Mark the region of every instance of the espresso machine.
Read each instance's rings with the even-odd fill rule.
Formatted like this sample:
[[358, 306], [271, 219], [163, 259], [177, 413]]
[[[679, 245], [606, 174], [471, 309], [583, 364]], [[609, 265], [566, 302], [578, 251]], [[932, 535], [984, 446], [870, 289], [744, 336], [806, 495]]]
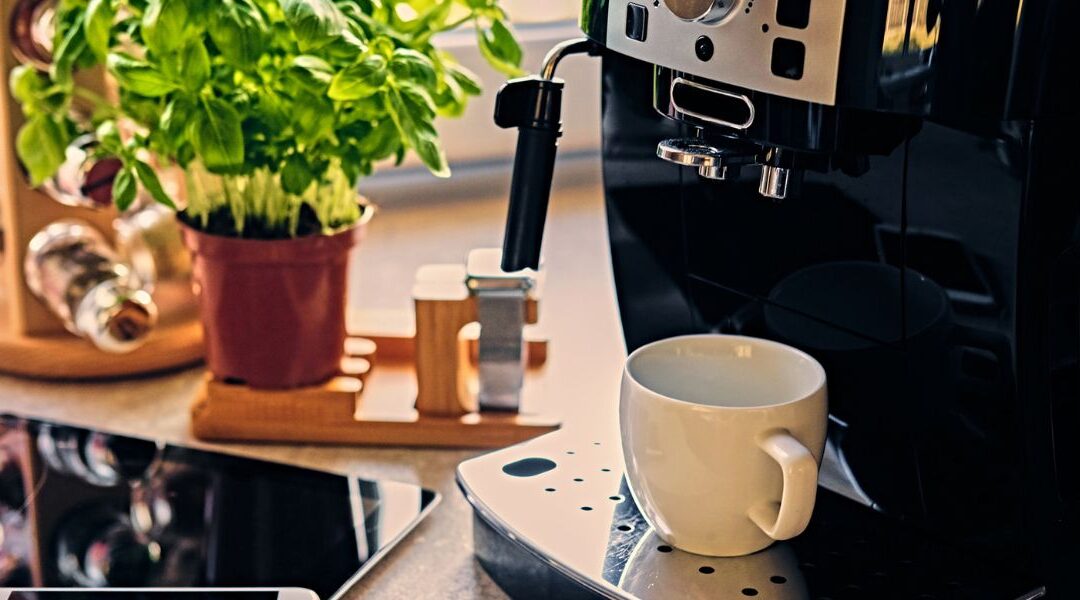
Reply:
[[[1080, 222], [1075, 194], [1069, 191], [1070, 145], [1080, 134], [1080, 81], [1071, 65], [1080, 50], [1080, 4], [1046, 0], [585, 0], [580, 21], [586, 37], [554, 49], [540, 76], [508, 83], [496, 110], [497, 124], [521, 129], [504, 253], [506, 271], [537, 265], [557, 140], [561, 83], [553, 73], [561, 58], [580, 52], [599, 56], [603, 63], [603, 174], [615, 284], [627, 349], [679, 334], [718, 332], [771, 338], [803, 349], [823, 363], [829, 380], [830, 430], [817, 511], [807, 533], [787, 544], [810, 597], [1080, 598], [1069, 571], [1080, 556], [1080, 447]], [[512, 595], [530, 596], [530, 588], [513, 589], [511, 574], [561, 591], [586, 589], [593, 596], [634, 597], [623, 584], [631, 540], [617, 537], [636, 530], [634, 508], [616, 509], [602, 569], [562, 554], [491, 496], [477, 464], [464, 464], [458, 476], [477, 510], [477, 556]], [[525, 539], [528, 548], [514, 560], [508, 539]], [[766, 591], [759, 586], [741, 588], [746, 597]], [[529, 555], [556, 566], [545, 573]]]

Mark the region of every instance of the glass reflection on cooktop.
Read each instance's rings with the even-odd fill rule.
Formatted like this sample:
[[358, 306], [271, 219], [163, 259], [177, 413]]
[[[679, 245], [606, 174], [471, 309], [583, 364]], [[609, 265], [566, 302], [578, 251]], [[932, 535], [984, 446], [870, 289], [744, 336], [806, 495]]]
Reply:
[[175, 446], [68, 426], [5, 416], [0, 418], [0, 587], [304, 587], [327, 599], [346, 588], [421, 520], [438, 501], [438, 494], [409, 484], [368, 481], [320, 471]]
[[[218, 591], [163, 589], [133, 590], [127, 587], [119, 591], [113, 589], [86, 591], [77, 591], [66, 588], [62, 590], [12, 590], [5, 599], [3, 591], [0, 591], [0, 600], [279, 600], [279, 593], [275, 590], [237, 590], [231, 589]], [[311, 596], [304, 590], [305, 595]]]

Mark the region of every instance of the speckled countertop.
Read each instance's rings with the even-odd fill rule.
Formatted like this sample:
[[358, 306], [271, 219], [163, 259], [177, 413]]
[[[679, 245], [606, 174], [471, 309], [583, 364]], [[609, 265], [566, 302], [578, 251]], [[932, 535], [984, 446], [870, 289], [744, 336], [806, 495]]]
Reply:
[[[211, 446], [193, 441], [188, 431], [187, 410], [203, 373], [200, 368], [170, 375], [111, 383], [56, 384], [0, 377], [0, 410], [192, 445], [220, 448], [230, 452], [356, 474], [361, 477], [416, 483], [441, 492], [442, 504], [348, 594], [349, 598], [504, 598], [502, 592], [486, 575], [472, 556], [472, 514], [455, 483], [455, 467], [478, 452], [281, 445], [237, 445]], [[567, 427], [575, 426], [575, 403], [615, 401], [623, 348], [613, 293], [600, 186], [589, 183], [561, 187], [554, 195], [545, 248], [547, 274], [540, 322], [552, 341], [547, 377], [567, 382], [573, 394], [551, 394], [552, 410], [562, 414]], [[382, 209], [358, 253], [351, 288], [351, 304], [360, 309], [397, 310], [410, 308], [409, 294], [415, 269], [423, 264], [460, 261], [470, 248], [500, 245], [506, 201], [493, 197], [482, 199], [449, 199], [444, 202], [398, 203]]]

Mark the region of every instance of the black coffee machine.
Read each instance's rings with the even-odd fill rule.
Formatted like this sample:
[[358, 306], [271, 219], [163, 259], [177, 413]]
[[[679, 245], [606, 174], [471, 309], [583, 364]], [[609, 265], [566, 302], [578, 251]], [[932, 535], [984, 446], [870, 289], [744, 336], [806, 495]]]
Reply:
[[667, 336], [710, 331], [772, 338], [800, 347], [823, 362], [829, 377], [833, 479], [822, 484], [958, 546], [1037, 574], [1053, 597], [1078, 597], [1068, 571], [1080, 557], [1080, 236], [1077, 196], [1070, 183], [1075, 141], [1080, 138], [1080, 79], [1073, 63], [1080, 54], [1080, 3], [1068, 0], [585, 0], [581, 22], [588, 39], [564, 44], [550, 54], [542, 76], [510, 83], [500, 96], [497, 123], [521, 129], [504, 254], [507, 271], [537, 265], [558, 131], [561, 82], [554, 78], [555, 65], [568, 53], [589, 52], [603, 59], [603, 163], [613, 267], [628, 350]]

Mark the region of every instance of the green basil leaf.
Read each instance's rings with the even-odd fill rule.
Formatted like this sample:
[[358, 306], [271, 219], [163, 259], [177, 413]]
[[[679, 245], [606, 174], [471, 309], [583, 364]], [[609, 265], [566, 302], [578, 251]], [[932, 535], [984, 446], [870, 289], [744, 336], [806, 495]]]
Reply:
[[87, 49], [87, 43], [83, 28], [79, 26], [72, 26], [66, 32], [59, 46], [54, 53], [52, 62], [50, 66], [50, 75], [53, 81], [64, 87], [69, 88], [73, 85], [72, 77], [75, 66], [81, 56]]
[[355, 186], [360, 177], [364, 172], [367, 162], [366, 158], [355, 145], [348, 145], [342, 151], [340, 165], [343, 172], [346, 176], [351, 186]]
[[357, 121], [375, 122], [387, 117], [385, 103], [380, 93], [370, 97], [348, 102], [346, 109], [342, 113], [340, 122], [346, 124]]
[[494, 20], [490, 28], [478, 28], [478, 42], [481, 53], [492, 66], [507, 75], [514, 77], [520, 76], [524, 73], [520, 67], [524, 53], [511, 31], [502, 20]]
[[181, 72], [183, 57], [180, 51], [161, 56], [155, 56], [153, 66], [165, 76], [169, 80], [180, 82], [182, 78]]
[[141, 25], [142, 38], [147, 48], [158, 55], [162, 55], [174, 52], [180, 49], [195, 31], [195, 25], [189, 12], [189, 0], [149, 0], [143, 15]]
[[112, 0], [90, 0], [86, 7], [83, 25], [85, 38], [89, 47], [99, 59], [104, 59], [108, 52], [111, 28], [116, 15]]
[[217, 173], [227, 173], [236, 172], [244, 163], [244, 142], [240, 116], [236, 109], [227, 102], [218, 98], [204, 99], [201, 108], [197, 111], [189, 126], [188, 135], [196, 152], [209, 171]]
[[188, 142], [184, 142], [176, 152], [176, 161], [179, 166], [186, 169], [196, 158], [194, 147], [192, 143]]
[[292, 66], [311, 72], [328, 83], [333, 74], [333, 67], [324, 60], [316, 56], [308, 55], [297, 55], [292, 60]]
[[368, 97], [378, 92], [386, 83], [388, 72], [386, 59], [380, 55], [374, 54], [368, 56], [360, 62], [350, 66], [337, 73], [332, 79], [328, 92], [329, 98], [340, 101], [350, 101]]
[[285, 192], [295, 195], [302, 195], [314, 181], [315, 176], [308, 162], [302, 154], [294, 153], [287, 158], [281, 172], [281, 179], [282, 187]]
[[65, 159], [65, 154], [68, 141], [60, 123], [52, 115], [38, 114], [25, 123], [20, 129], [16, 137], [16, 152], [29, 174], [32, 185], [36, 187], [55, 174]]
[[320, 54], [324, 56], [333, 63], [340, 65], [346, 65], [355, 61], [357, 57], [366, 54], [368, 50], [368, 46], [357, 36], [347, 29], [343, 34], [319, 49]]
[[444, 150], [439, 143], [437, 138], [424, 135], [410, 142], [414, 150], [424, 163], [436, 177], [445, 178], [450, 177], [451, 173]]
[[107, 68], [112, 75], [117, 78], [121, 88], [135, 94], [147, 97], [158, 97], [166, 95], [179, 88], [179, 85], [149, 63], [124, 54], [110, 53], [107, 59]]
[[255, 65], [267, 47], [269, 29], [259, 9], [249, 0], [220, 0], [222, 4], [214, 8], [210, 14], [208, 32], [214, 44], [225, 58], [230, 62], [244, 68]]
[[293, 122], [296, 142], [301, 145], [308, 146], [313, 145], [323, 139], [334, 137], [334, 111], [332, 103], [325, 97], [306, 93], [298, 93], [295, 98], [291, 116]]
[[267, 137], [272, 137], [276, 131], [284, 130], [291, 121], [290, 111], [292, 107], [279, 94], [268, 91], [260, 95], [254, 109], [255, 122], [266, 129]]
[[406, 117], [408, 117], [413, 127], [420, 131], [427, 133], [433, 136], [437, 135], [433, 122], [436, 114], [435, 104], [427, 89], [413, 85], [406, 84], [398, 86], [390, 99], [392, 109], [404, 108]]
[[491, 21], [500, 20], [506, 21], [509, 17], [505, 10], [500, 7], [495, 0], [483, 0], [473, 7], [473, 15], [477, 18]]
[[343, 35], [349, 29], [346, 17], [332, 0], [280, 0], [286, 22], [292, 31], [302, 51], [307, 52], [327, 45]]
[[419, 89], [407, 86], [392, 89], [388, 96], [388, 109], [401, 134], [431, 172], [438, 177], [449, 177], [450, 171], [445, 154], [438, 141], [437, 134], [432, 123], [434, 112], [430, 98], [426, 97]]
[[444, 81], [443, 87], [432, 97], [436, 104], [437, 114], [440, 116], [454, 118], [462, 116], [466, 108], [466, 95], [454, 79], [449, 78]]
[[374, 128], [370, 122], [366, 121], [358, 121], [347, 124], [338, 126], [336, 134], [341, 144], [347, 144], [357, 142], [369, 134]]
[[386, 13], [386, 7], [382, 0], [339, 0], [337, 3], [339, 8], [349, 21], [356, 23], [366, 21], [376, 18]]
[[420, 31], [428, 34], [424, 37], [430, 38], [431, 34], [442, 29], [454, 5], [454, 0], [442, 0], [432, 6], [417, 19], [409, 25], [406, 29], [412, 31]]
[[113, 155], [119, 155], [123, 149], [123, 143], [115, 121], [109, 120], [101, 123], [95, 130], [95, 136], [102, 149], [106, 152]]
[[194, 24], [198, 31], [204, 30], [207, 23], [212, 12], [222, 5], [222, 0], [186, 0], [188, 5], [189, 21]]
[[180, 54], [180, 79], [189, 92], [198, 92], [210, 78], [211, 70], [210, 58], [206, 48], [201, 39], [195, 37], [183, 49]]
[[482, 92], [482, 84], [478, 76], [463, 66], [455, 64], [447, 65], [447, 71], [453, 81], [455, 81], [466, 94], [474, 96], [479, 96]]
[[148, 164], [140, 160], [136, 160], [134, 166], [137, 176], [142, 185], [158, 203], [174, 210], [177, 208], [172, 200], [164, 190], [157, 175], [152, 167]]
[[29, 115], [37, 109], [36, 102], [46, 87], [47, 81], [42, 74], [33, 67], [28, 65], [18, 65], [9, 73], [9, 85], [12, 95], [23, 107], [24, 114]]
[[66, 114], [71, 97], [72, 90], [56, 84], [50, 85], [47, 75], [28, 65], [19, 65], [11, 70], [9, 77], [9, 88], [13, 97], [20, 103], [24, 115], [29, 118], [41, 113], [50, 113], [56, 115]]
[[372, 53], [381, 55], [388, 60], [392, 57], [393, 53], [397, 46], [394, 40], [384, 35], [384, 36], [377, 37], [371, 41], [370, 45]]
[[363, 156], [372, 161], [384, 159], [394, 154], [401, 145], [401, 136], [393, 119], [385, 118], [375, 128], [359, 141], [357, 148]]
[[117, 173], [113, 182], [112, 193], [113, 201], [118, 210], [122, 212], [128, 209], [133, 203], [137, 195], [137, 181], [134, 172], [129, 168], [124, 168]]
[[397, 79], [410, 81], [429, 88], [434, 88], [437, 84], [437, 76], [433, 62], [429, 57], [415, 50], [403, 48], [399, 48], [394, 51], [390, 64], [390, 70]]
[[309, 55], [300, 55], [293, 58], [290, 67], [286, 73], [292, 83], [314, 94], [325, 94], [334, 75], [333, 67], [324, 60], [318, 57]]
[[54, 114], [67, 114], [73, 94], [73, 90], [65, 88], [57, 84], [54, 84], [43, 90], [38, 98], [35, 108], [50, 112]]
[[142, 125], [151, 126], [159, 122], [163, 107], [159, 98], [152, 98], [136, 94], [122, 88], [119, 95], [122, 111], [125, 116]]

